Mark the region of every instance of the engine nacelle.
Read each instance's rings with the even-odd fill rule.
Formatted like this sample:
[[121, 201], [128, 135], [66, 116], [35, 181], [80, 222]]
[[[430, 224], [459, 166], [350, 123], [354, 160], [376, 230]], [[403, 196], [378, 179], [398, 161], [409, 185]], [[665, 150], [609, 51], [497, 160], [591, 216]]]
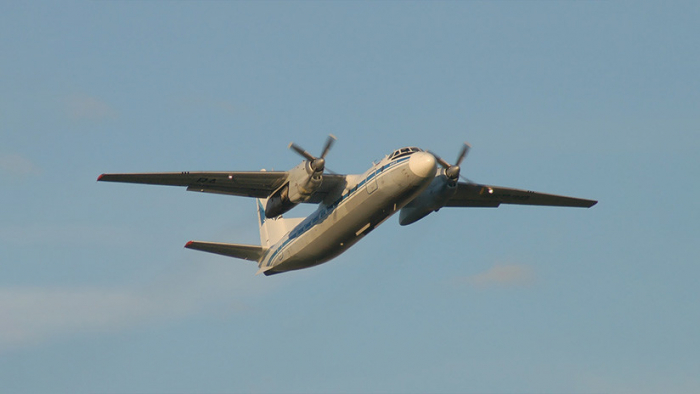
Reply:
[[285, 184], [284, 186], [280, 188], [277, 192], [268, 198], [265, 209], [265, 216], [268, 218], [273, 218], [283, 214], [291, 209], [298, 204], [289, 201], [289, 184]]
[[315, 192], [321, 186], [322, 180], [322, 172], [315, 172], [308, 161], [306, 161], [289, 171], [288, 181], [272, 195], [268, 199], [265, 210], [265, 216], [269, 218], [274, 218], [288, 211], [300, 203], [308, 201]]
[[322, 172], [315, 172], [311, 166], [310, 162], [306, 161], [289, 171], [288, 183], [289, 185], [289, 200], [294, 203], [300, 203], [308, 201], [310, 198], [321, 185], [322, 181]]
[[399, 216], [399, 223], [403, 226], [413, 223], [423, 218], [432, 212], [436, 212], [445, 205], [450, 198], [455, 194], [457, 189], [456, 184], [445, 176], [443, 170], [443, 173], [435, 177], [429, 186], [419, 195], [401, 209]]

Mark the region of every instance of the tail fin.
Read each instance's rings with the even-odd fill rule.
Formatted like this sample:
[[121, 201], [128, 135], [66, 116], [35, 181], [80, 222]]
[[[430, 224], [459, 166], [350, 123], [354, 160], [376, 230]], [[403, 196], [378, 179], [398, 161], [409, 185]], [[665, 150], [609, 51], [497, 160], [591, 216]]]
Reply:
[[281, 215], [275, 218], [267, 218], [265, 215], [265, 207], [268, 199], [256, 199], [260, 232], [261, 244], [263, 248], [268, 249], [276, 243], [304, 219], [305, 218], [282, 218]]
[[275, 219], [270, 219], [266, 218], [265, 213], [265, 206], [267, 202], [267, 199], [256, 199], [257, 208], [258, 214], [258, 220], [260, 235], [261, 243], [262, 247], [267, 248], [271, 245], [269, 233], [269, 221]]

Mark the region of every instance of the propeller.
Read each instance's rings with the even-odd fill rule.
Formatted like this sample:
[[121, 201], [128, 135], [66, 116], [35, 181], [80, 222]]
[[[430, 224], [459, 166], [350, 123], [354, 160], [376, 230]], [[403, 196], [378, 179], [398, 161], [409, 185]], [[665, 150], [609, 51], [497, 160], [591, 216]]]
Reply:
[[319, 157], [315, 157], [307, 151], [302, 148], [294, 143], [290, 143], [289, 148], [293, 150], [310, 162], [310, 165], [314, 172], [321, 173], [325, 170], [325, 157], [333, 144], [337, 139], [334, 135], [330, 134], [326, 141], [322, 152]]
[[465, 142], [462, 147], [462, 148], [454, 165], [449, 164], [449, 163], [434, 153], [429, 151], [435, 157], [437, 162], [445, 169], [445, 174], [450, 181], [456, 182], [460, 177], [460, 165], [463, 160], [466, 156], [468, 152], [471, 147], [471, 145]]

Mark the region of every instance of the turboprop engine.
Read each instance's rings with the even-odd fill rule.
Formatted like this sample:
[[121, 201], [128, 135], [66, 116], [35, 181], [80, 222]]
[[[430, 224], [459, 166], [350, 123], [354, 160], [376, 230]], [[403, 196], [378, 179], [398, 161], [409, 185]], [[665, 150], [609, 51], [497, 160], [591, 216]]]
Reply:
[[319, 157], [315, 157], [293, 142], [288, 147], [307, 159], [288, 172], [287, 182], [271, 195], [268, 199], [265, 209], [265, 216], [269, 218], [274, 218], [288, 211], [298, 204], [309, 200], [322, 183], [323, 173], [325, 169], [325, 157], [336, 139], [334, 135], [329, 135], [321, 155]]
[[465, 143], [462, 148], [454, 165], [450, 164], [443, 159], [431, 152], [443, 169], [439, 171], [434, 179], [428, 187], [419, 195], [401, 209], [399, 216], [399, 223], [403, 226], [413, 223], [423, 218], [432, 212], [436, 212], [445, 205], [450, 198], [456, 193], [458, 181], [460, 177], [460, 168], [459, 166], [471, 147], [468, 143]]

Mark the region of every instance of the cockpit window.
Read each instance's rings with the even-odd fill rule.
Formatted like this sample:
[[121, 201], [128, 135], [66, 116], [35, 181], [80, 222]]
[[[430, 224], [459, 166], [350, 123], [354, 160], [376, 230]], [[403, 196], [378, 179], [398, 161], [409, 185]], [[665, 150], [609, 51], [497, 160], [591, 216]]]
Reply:
[[389, 156], [389, 160], [394, 160], [400, 157], [406, 156], [416, 152], [421, 152], [423, 151], [419, 148], [415, 147], [407, 147], [395, 151], [390, 155]]

